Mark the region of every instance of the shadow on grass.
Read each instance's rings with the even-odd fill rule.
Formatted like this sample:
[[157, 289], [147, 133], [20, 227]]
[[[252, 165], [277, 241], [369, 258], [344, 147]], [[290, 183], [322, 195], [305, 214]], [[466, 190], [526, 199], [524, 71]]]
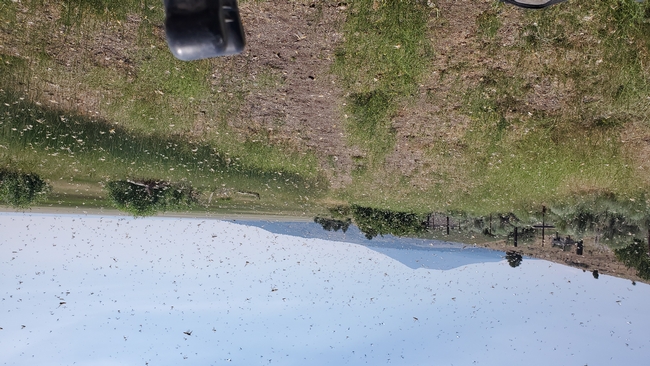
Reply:
[[0, 93], [0, 145], [9, 159], [19, 161], [22, 155], [32, 154], [49, 167], [55, 166], [54, 161], [62, 165], [65, 175], [78, 176], [80, 167], [94, 172], [91, 179], [121, 179], [128, 175], [132, 178], [151, 176], [173, 181], [188, 180], [216, 186], [216, 182], [236, 182], [242, 188], [258, 189], [265, 186], [294, 195], [314, 195], [325, 189], [325, 184], [316, 189], [321, 178], [310, 179], [293, 172], [278, 170], [268, 171], [258, 167], [248, 165], [244, 160], [221, 151], [218, 146], [200, 142], [193, 142], [181, 136], [166, 136], [158, 134], [138, 134], [123, 128], [118, 124], [47, 108], [27, 101], [7, 91]]

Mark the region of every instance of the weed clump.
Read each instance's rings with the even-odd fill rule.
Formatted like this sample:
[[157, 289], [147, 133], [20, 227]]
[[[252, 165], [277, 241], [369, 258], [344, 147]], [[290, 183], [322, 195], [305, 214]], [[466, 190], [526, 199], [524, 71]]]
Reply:
[[643, 279], [650, 280], [650, 256], [648, 253], [648, 249], [641, 240], [634, 239], [634, 242], [625, 248], [616, 249], [615, 254], [618, 260], [622, 262], [627, 268], [633, 268], [637, 270], [637, 275]]
[[109, 181], [105, 187], [110, 200], [116, 208], [122, 211], [130, 213], [136, 217], [149, 216], [155, 215], [157, 212], [176, 211], [193, 208], [198, 203], [198, 194], [192, 187], [179, 184], [173, 184], [165, 181], [149, 180], [132, 181], [130, 180]]
[[4, 204], [9, 205], [15, 208], [26, 208], [44, 200], [51, 189], [48, 183], [43, 180], [38, 174], [30, 173], [22, 173], [14, 171], [4, 170], [0, 170], [0, 204]]

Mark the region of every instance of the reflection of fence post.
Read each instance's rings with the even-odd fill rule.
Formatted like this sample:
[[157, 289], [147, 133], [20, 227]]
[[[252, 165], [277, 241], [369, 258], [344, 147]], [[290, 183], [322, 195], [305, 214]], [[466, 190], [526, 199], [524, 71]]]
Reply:
[[489, 234], [492, 235], [492, 214], [490, 214], [490, 218], [489, 221], [490, 219], [489, 228]]
[[449, 235], [450, 233], [450, 223], [449, 216], [447, 216], [446, 219], [446, 234]]
[[543, 206], [542, 211], [543, 216], [542, 225], [542, 246], [544, 246], [545, 234], [545, 216], [546, 208], [547, 207]]
[[518, 243], [518, 229], [516, 226], [514, 229], [514, 247], [517, 247]]

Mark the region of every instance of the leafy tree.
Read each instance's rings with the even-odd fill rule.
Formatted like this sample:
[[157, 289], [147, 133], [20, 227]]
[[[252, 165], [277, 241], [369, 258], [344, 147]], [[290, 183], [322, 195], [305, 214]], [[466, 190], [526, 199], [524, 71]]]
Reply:
[[648, 253], [648, 248], [643, 241], [634, 238], [634, 242], [626, 247], [615, 250], [615, 254], [618, 260], [622, 262], [627, 268], [636, 268], [638, 276], [646, 280], [650, 280], [650, 256]]
[[515, 268], [519, 266], [521, 263], [523, 259], [521, 254], [515, 251], [510, 251], [506, 252], [506, 259], [511, 267]]
[[342, 230], [344, 234], [348, 229], [351, 224], [351, 219], [346, 219], [345, 221], [333, 219], [324, 218], [320, 217], [315, 217], [313, 222], [320, 224], [324, 230], [329, 231], [335, 231]]
[[426, 231], [425, 219], [414, 213], [404, 212], [397, 212], [370, 208], [352, 205], [351, 209], [354, 221], [361, 231], [365, 234], [366, 238], [370, 240], [378, 235], [390, 234], [396, 236], [408, 236], [420, 234]]
[[133, 214], [135, 216], [149, 216], [154, 215], [158, 212], [173, 211], [189, 209], [198, 204], [197, 193], [192, 187], [163, 181], [149, 180], [135, 181], [127, 180], [109, 181], [105, 187], [109, 198], [117, 209]]
[[38, 175], [33, 173], [22, 173], [6, 170], [0, 170], [0, 204], [4, 204], [12, 206], [16, 208], [26, 208], [39, 202], [43, 201], [52, 188]]

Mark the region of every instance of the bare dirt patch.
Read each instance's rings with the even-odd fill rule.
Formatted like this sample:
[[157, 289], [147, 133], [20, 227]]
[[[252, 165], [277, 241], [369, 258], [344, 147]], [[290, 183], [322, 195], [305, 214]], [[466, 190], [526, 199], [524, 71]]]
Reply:
[[[420, 83], [418, 94], [391, 120], [397, 139], [394, 150], [387, 158], [387, 170], [408, 176], [413, 185], [423, 188], [431, 183], [431, 173], [448, 170], [434, 154], [422, 154], [428, 150], [446, 150], [454, 155], [454, 151], [463, 149], [463, 140], [472, 120], [467, 110], [467, 94], [482, 85], [498, 105], [505, 105], [504, 118], [509, 119], [520, 118], [528, 113], [539, 112], [545, 114], [559, 113], [567, 109], [575, 87], [571, 82], [566, 82], [542, 73], [546, 64], [552, 63], [560, 56], [552, 53], [522, 52], [517, 48], [524, 30], [526, 10], [505, 5], [496, 10], [493, 2], [480, 2], [464, 0], [440, 0], [435, 3], [437, 10], [429, 23], [431, 41], [435, 55], [430, 61], [429, 72]], [[519, 78], [522, 90], [513, 92], [514, 96], [498, 91], [499, 85], [485, 87], [492, 77], [497, 84], [504, 78]], [[499, 26], [494, 35], [489, 35], [481, 26], [481, 20], [489, 16], [498, 21]], [[456, 179], [460, 182], [466, 180], [460, 176]], [[456, 174], [456, 170], [451, 169], [449, 173]]]
[[[491, 3], [447, 0], [436, 1], [437, 17], [430, 19], [430, 32], [435, 56], [430, 62], [430, 72], [423, 79], [413, 104], [404, 109], [393, 119], [392, 124], [396, 131], [397, 142], [394, 151], [387, 159], [388, 169], [407, 175], [415, 186], [424, 187], [431, 183], [428, 177], [432, 171], [444, 170], [436, 156], [426, 156], [421, 153], [441, 144], [450, 150], [460, 142], [470, 121], [469, 117], [462, 111], [463, 103], [463, 91], [478, 83], [484, 71], [483, 64], [488, 62], [490, 56], [482, 48], [482, 43], [478, 36], [477, 17], [490, 9]], [[474, 69], [468, 68], [467, 65], [473, 65]]]
[[350, 183], [351, 156], [359, 153], [346, 145], [342, 115], [343, 93], [330, 69], [334, 58], [334, 50], [342, 40], [341, 27], [345, 18], [344, 8], [334, 3], [311, 1], [276, 1], [272, 2], [249, 2], [242, 4], [240, 8], [247, 39], [247, 47], [242, 55], [234, 57], [227, 65], [235, 68], [236, 73], [255, 86], [245, 97], [241, 118], [230, 119], [229, 124], [244, 136], [264, 135], [271, 143], [284, 145], [302, 151], [312, 150], [318, 156], [322, 169], [328, 177], [333, 188], [338, 188]]
[[17, 30], [4, 27], [0, 33], [1, 52], [26, 59], [29, 70], [24, 71], [26, 79], [23, 92], [35, 101], [59, 109], [71, 111], [97, 117], [101, 108], [102, 92], [95, 87], [80, 81], [92, 67], [120, 70], [129, 76], [134, 70], [133, 57], [137, 50], [137, 37], [140, 17], [133, 15], [121, 22], [109, 21], [94, 21], [70, 25], [66, 25], [62, 20], [61, 7], [59, 3], [46, 3], [34, 8], [19, 3], [16, 21], [19, 25]]

